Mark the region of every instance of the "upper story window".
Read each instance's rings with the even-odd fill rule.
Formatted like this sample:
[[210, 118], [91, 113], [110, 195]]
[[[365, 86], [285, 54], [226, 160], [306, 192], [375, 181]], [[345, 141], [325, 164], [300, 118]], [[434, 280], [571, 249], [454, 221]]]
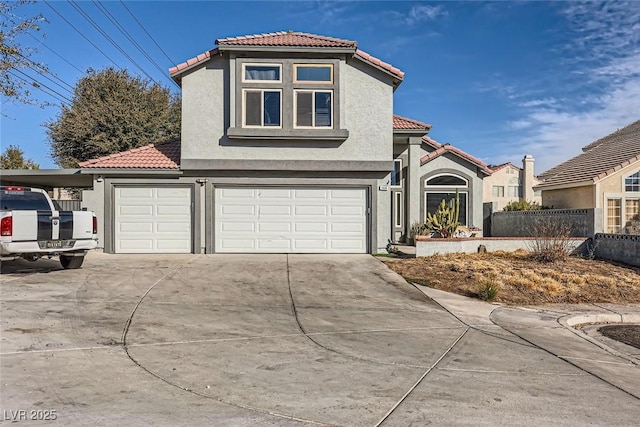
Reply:
[[520, 182], [518, 178], [512, 178], [509, 180], [508, 193], [508, 197], [509, 197], [516, 198], [514, 197], [520, 198], [522, 193], [521, 191], [521, 187]]
[[306, 90], [294, 90], [295, 108], [294, 126], [299, 128], [304, 127], [316, 128], [317, 127], [332, 127], [332, 91]]
[[279, 64], [251, 64], [245, 63], [243, 66], [243, 82], [259, 83], [262, 82], [270, 83], [277, 82], [282, 82], [281, 76], [282, 66]]
[[257, 57], [253, 58], [237, 57], [235, 61], [235, 79], [231, 83], [233, 100], [228, 104], [235, 110], [231, 112], [232, 118], [227, 134], [230, 138], [245, 139], [343, 141], [348, 138], [349, 132], [341, 127], [341, 97], [339, 71], [340, 60], [334, 58], [328, 59], [302, 59], [286, 57], [274, 58]]
[[294, 83], [304, 83], [327, 84], [333, 84], [333, 64], [294, 64]]
[[640, 192], [640, 171], [637, 172], [625, 178], [625, 191], [630, 192]]
[[280, 90], [262, 89], [246, 89], [244, 92], [244, 110], [243, 123], [245, 127], [281, 127], [282, 106]]

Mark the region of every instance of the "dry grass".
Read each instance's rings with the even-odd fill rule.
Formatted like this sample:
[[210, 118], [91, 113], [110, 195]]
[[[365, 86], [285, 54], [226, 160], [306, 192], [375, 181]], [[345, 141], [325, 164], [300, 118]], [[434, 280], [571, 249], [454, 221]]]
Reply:
[[565, 262], [549, 263], [536, 261], [527, 251], [520, 250], [515, 252], [498, 252], [471, 254], [451, 254], [411, 259], [389, 259], [383, 260], [388, 266], [408, 280], [438, 289], [478, 298], [480, 285], [488, 281], [493, 282], [499, 289], [495, 301], [508, 304], [581, 303], [640, 303], [640, 269], [627, 266], [615, 265], [605, 261], [570, 257]]

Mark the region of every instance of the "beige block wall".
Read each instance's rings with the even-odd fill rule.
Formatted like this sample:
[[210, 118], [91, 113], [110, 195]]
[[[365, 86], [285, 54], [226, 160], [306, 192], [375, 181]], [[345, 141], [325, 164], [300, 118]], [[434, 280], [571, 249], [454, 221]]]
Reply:
[[585, 186], [563, 189], [553, 190], [542, 190], [542, 205], [556, 209], [572, 209], [591, 208], [595, 207], [595, 200], [594, 196], [595, 192], [595, 188], [595, 185]]

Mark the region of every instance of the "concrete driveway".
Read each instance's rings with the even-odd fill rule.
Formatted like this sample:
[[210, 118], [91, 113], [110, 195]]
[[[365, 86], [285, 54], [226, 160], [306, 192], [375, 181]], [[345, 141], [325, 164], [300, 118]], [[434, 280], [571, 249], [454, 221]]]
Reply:
[[[52, 410], [59, 425], [319, 425], [396, 426], [436, 424], [511, 425], [637, 425], [640, 403], [632, 380], [629, 388], [610, 379], [639, 372], [636, 366], [621, 359], [604, 360], [611, 376], [594, 374], [527, 340], [518, 330], [538, 331], [545, 328], [538, 317], [529, 322], [506, 309], [494, 320], [488, 319], [495, 306], [483, 304], [455, 317], [370, 256], [270, 255], [213, 255], [129, 256], [92, 253], [81, 270], [60, 270], [56, 261], [2, 263], [1, 294], [0, 400], [3, 419], [30, 423]], [[547, 339], [552, 340], [555, 332], [545, 329]]]

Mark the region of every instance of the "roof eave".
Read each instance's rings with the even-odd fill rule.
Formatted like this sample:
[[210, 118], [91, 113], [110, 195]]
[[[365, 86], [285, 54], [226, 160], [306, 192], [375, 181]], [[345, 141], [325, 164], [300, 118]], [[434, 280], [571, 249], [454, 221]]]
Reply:
[[225, 44], [223, 45], [218, 45], [217, 49], [220, 51], [239, 51], [270, 52], [280, 52], [284, 53], [289, 52], [302, 52], [321, 53], [344, 54], [351, 54], [355, 53], [356, 49], [355, 47], [326, 47], [320, 46], [316, 47], [310, 46], [280, 46], [258, 45], [229, 45]]
[[392, 77], [394, 90], [401, 84], [404, 78], [404, 73], [401, 77], [394, 73], [372, 62], [367, 60], [364, 58], [357, 55], [352, 56], [358, 60], [378, 70], [391, 77]]
[[428, 129], [394, 129], [393, 132], [394, 135], [412, 136], [416, 136], [420, 137], [424, 136], [428, 134], [430, 130], [430, 128], [426, 128]]
[[588, 186], [594, 185], [595, 183], [593, 179], [589, 180], [570, 183], [556, 184], [546, 184], [542, 183], [538, 185], [533, 187], [534, 190], [552, 190], [565, 189], [577, 187]]

